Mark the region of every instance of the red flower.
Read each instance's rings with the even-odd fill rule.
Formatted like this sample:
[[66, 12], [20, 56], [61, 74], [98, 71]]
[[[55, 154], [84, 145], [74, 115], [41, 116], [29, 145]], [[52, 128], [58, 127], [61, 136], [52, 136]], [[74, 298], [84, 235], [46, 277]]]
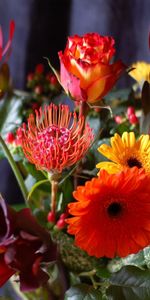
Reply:
[[56, 248], [53, 244], [50, 237], [49, 233], [38, 224], [36, 220], [31, 214], [30, 209], [24, 209], [18, 212], [15, 211], [7, 205], [1, 197], [0, 200], [0, 286], [2, 286], [12, 275], [17, 273], [19, 275], [20, 287], [21, 290], [32, 290], [39, 287], [42, 284], [46, 283], [49, 278], [48, 274], [41, 268], [41, 263], [47, 262], [51, 262], [52, 260], [56, 260]]
[[99, 257], [105, 256], [111, 258], [115, 256], [124, 257], [132, 253], [135, 253], [142, 249], [150, 244], [150, 180], [143, 170], [135, 167], [134, 168], [125, 170], [117, 174], [108, 174], [105, 170], [101, 170], [99, 178], [94, 178], [90, 181], [86, 182], [85, 186], [79, 186], [73, 195], [78, 202], [69, 204], [69, 213], [74, 216], [67, 220], [68, 225], [69, 223], [68, 232], [75, 235], [75, 241], [77, 246], [86, 251], [89, 255]]
[[61, 66], [60, 73], [60, 80], [62, 85], [66, 92], [72, 96], [75, 101], [87, 101], [91, 103], [98, 101], [107, 94], [109, 90], [113, 87], [119, 77], [125, 68], [125, 65], [120, 61], [115, 62], [117, 63], [110, 64], [110, 61], [114, 54], [115, 53], [114, 42], [113, 38], [106, 36], [103, 37], [96, 33], [88, 33], [81, 37], [77, 35], [68, 38], [68, 42], [64, 53], [58, 52]]
[[0, 25], [0, 61], [5, 54], [6, 54], [9, 49], [11, 45], [14, 33], [15, 28], [15, 24], [13, 20], [12, 19], [10, 23], [9, 36], [8, 41], [3, 49], [3, 35], [2, 30]]
[[84, 156], [90, 145], [93, 139], [93, 134], [91, 129], [88, 124], [84, 126], [84, 117], [77, 118], [76, 113], [69, 112], [69, 107], [66, 105], [60, 105], [58, 108], [55, 104], [51, 104], [43, 110], [36, 111], [36, 118], [32, 113], [29, 117], [28, 122], [28, 129], [22, 127], [22, 135], [21, 142], [24, 153], [28, 160], [35, 165], [37, 169], [56, 172], [62, 172], [63, 169], [70, 166], [74, 164]]
[[[14, 274], [15, 274], [15, 271], [9, 267], [8, 266], [5, 262], [4, 260], [4, 256], [0, 254], [0, 287], [4, 284], [5, 284], [8, 279]], [[0, 252], [1, 254], [1, 250], [0, 248]]]

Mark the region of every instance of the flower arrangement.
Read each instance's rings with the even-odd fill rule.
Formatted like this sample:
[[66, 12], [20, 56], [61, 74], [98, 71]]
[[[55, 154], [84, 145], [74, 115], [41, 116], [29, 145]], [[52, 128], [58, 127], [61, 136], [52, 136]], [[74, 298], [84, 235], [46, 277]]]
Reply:
[[[134, 299], [145, 300], [150, 299], [149, 279], [150, 275], [150, 139], [150, 124], [148, 116], [150, 112], [149, 100], [150, 96], [149, 73], [149, 64], [139, 63], [127, 68], [122, 61], [112, 62], [115, 51], [115, 42], [112, 37], [102, 36], [96, 33], [87, 33], [81, 37], [76, 35], [68, 38], [65, 50], [58, 53], [60, 61], [60, 72], [53, 69], [46, 75], [43, 64], [37, 65], [34, 71], [28, 75], [27, 80], [28, 93], [17, 91], [13, 88], [8, 76], [9, 68], [6, 62], [9, 56], [2, 63], [0, 69], [0, 90], [1, 94], [0, 109], [0, 159], [6, 157], [11, 166], [20, 187], [24, 200], [23, 205], [9, 205], [0, 196], [0, 284], [1, 288], [9, 279], [9, 284], [19, 299], [68, 300], [90, 299], [117, 300], [127, 300]], [[140, 84], [124, 90], [115, 88], [115, 84], [121, 75], [127, 70]], [[4, 49], [2, 31], [0, 28], [0, 60], [10, 51], [14, 32], [14, 22], [11, 20], [9, 39]], [[68, 99], [68, 104], [64, 103], [62, 95], [64, 90]]]

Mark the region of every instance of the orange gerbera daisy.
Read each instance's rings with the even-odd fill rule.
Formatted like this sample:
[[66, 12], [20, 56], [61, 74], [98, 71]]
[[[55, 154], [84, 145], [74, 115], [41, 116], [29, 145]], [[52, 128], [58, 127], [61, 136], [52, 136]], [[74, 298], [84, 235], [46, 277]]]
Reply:
[[45, 106], [44, 110], [40, 109], [39, 111], [36, 111], [36, 117], [31, 113], [28, 119], [28, 129], [24, 123], [20, 132], [20, 137], [19, 137], [23, 151], [28, 160], [35, 165], [37, 169], [41, 170], [45, 170], [49, 172], [60, 173], [65, 168], [70, 166], [74, 164], [84, 156], [90, 145], [93, 140], [93, 135], [92, 130], [88, 124], [84, 125], [84, 117], [82, 116], [78, 118], [76, 113], [72, 113], [67, 105], [59, 105], [59, 107], [53, 104], [48, 105], [50, 106]]
[[111, 146], [104, 144], [101, 145], [97, 150], [109, 159], [113, 161], [114, 162], [109, 162], [107, 161], [98, 163], [96, 166], [97, 168], [101, 168], [106, 170], [110, 173], [114, 173], [118, 172], [122, 170], [126, 167], [131, 168], [135, 166], [139, 168], [144, 168], [146, 172], [150, 174], [150, 136], [148, 135], [141, 135], [137, 142], [135, 136], [134, 132], [124, 132], [121, 138], [117, 133], [111, 139]]
[[85, 186], [79, 186], [74, 193], [74, 196], [77, 202], [69, 204], [69, 213], [74, 216], [65, 221], [69, 224], [68, 229], [68, 233], [75, 235], [75, 244], [87, 252], [90, 256], [101, 257], [105, 256], [111, 258], [117, 256], [124, 257], [132, 253], [135, 253], [150, 244], [150, 199], [149, 195], [150, 191], [150, 179], [145, 173], [143, 169], [136, 168], [128, 169], [116, 174], [109, 174], [106, 170], [101, 170], [99, 177], [94, 178], [90, 181], [86, 182]]

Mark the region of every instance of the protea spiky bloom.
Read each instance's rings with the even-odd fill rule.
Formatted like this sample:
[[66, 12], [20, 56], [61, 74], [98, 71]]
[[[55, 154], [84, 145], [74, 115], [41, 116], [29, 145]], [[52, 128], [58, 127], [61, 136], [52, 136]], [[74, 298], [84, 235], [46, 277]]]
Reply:
[[77, 117], [77, 114], [74, 112], [70, 112], [69, 106], [65, 105], [61, 105], [57, 106], [53, 104], [48, 105], [42, 110], [40, 107], [39, 111], [35, 111], [36, 115], [30, 114], [27, 126], [24, 124], [21, 131], [21, 145], [24, 153], [28, 160], [35, 165], [37, 169], [55, 173], [61, 173], [64, 168], [71, 166], [81, 159], [85, 154], [89, 148], [94, 136], [92, 130], [88, 124], [85, 125], [85, 121], [84, 116]]

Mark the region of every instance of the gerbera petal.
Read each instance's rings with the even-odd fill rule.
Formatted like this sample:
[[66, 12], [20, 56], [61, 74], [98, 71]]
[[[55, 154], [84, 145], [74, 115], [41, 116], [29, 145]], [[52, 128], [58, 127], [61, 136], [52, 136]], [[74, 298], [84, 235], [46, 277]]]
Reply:
[[150, 142], [149, 135], [143, 135], [142, 137], [141, 135], [140, 142], [140, 149], [141, 151], [145, 151], [149, 149], [150, 147]]
[[96, 168], [105, 169], [107, 171], [111, 174], [116, 173], [120, 171], [121, 171], [121, 167], [119, 167], [119, 165], [115, 163], [111, 162], [101, 162], [97, 164], [96, 167]]
[[113, 149], [108, 145], [106, 144], [102, 144], [98, 149], [99, 152], [109, 159], [115, 161], [117, 160], [117, 158], [114, 153]]
[[129, 132], [124, 132], [122, 136], [122, 140], [125, 146], [131, 148], [135, 145], [136, 139], [135, 141], [135, 136], [134, 132], [131, 132], [127, 133]]

